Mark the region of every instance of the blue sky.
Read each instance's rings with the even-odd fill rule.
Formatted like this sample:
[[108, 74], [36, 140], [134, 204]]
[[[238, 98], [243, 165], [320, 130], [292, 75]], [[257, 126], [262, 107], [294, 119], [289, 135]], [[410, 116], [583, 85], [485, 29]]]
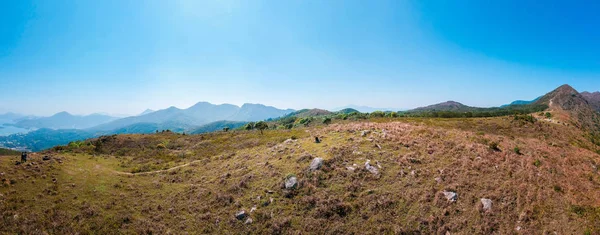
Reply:
[[567, 82], [580, 91], [600, 89], [600, 4], [596, 1], [474, 1], [433, 1], [291, 0], [287, 1], [231, 0], [106, 0], [102, 1], [80, 0], [22, 0], [0, 2], [0, 112], [9, 111], [46, 116], [64, 110], [78, 114], [101, 113], [136, 114], [147, 108], [158, 109], [174, 106], [186, 108], [199, 101], [236, 104], [261, 103], [282, 108], [332, 108], [352, 104], [379, 107], [410, 108], [451, 100], [474, 106], [498, 106], [516, 99], [533, 99]]

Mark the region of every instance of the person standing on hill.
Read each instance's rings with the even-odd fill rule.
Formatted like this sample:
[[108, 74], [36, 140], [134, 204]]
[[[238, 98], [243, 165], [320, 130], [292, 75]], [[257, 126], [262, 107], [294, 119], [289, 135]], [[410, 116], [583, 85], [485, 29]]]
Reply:
[[27, 161], [27, 153], [26, 152], [22, 152], [21, 157], [21, 162], [23, 163]]

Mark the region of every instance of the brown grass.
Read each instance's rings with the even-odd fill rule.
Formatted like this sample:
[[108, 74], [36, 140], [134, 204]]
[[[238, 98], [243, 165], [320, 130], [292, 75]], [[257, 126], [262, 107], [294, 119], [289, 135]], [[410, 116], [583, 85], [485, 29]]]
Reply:
[[[52, 161], [41, 161], [42, 153], [32, 156], [35, 165], [14, 166], [14, 158], [0, 158], [0, 171], [9, 182], [0, 188], [0, 233], [115, 233], [131, 233], [306, 234], [338, 233], [349, 234], [508, 234], [543, 234], [548, 233], [569, 234], [600, 233], [600, 178], [598, 171], [600, 160], [596, 147], [584, 138], [582, 132], [572, 127], [543, 122], [532, 124], [515, 123], [509, 118], [489, 118], [485, 119], [398, 119], [394, 122], [384, 119], [367, 122], [344, 122], [304, 129], [267, 131], [262, 136], [257, 132], [237, 132], [187, 136], [172, 134], [142, 135], [126, 135], [89, 140], [93, 147], [46, 153], [53, 156]], [[121, 175], [114, 172], [148, 171], [173, 167], [195, 161], [186, 167], [149, 175]], [[281, 184], [290, 173], [299, 178], [299, 189], [287, 191]], [[309, 162], [317, 156], [326, 159], [320, 171], [308, 171]], [[241, 210], [251, 212], [252, 224], [236, 220], [234, 214]], [[441, 193], [446, 190], [459, 193], [457, 202], [448, 202]], [[482, 211], [480, 198], [493, 199], [492, 211]], [[380, 165], [379, 174], [375, 175], [363, 168], [368, 158], [373, 166]], [[497, 142], [500, 152], [489, 149], [489, 142]], [[361, 130], [372, 130], [368, 136], [361, 137]], [[313, 136], [320, 136], [323, 143], [315, 144]], [[298, 140], [283, 142], [295, 135]], [[519, 146], [521, 156], [512, 150]], [[165, 148], [156, 148], [161, 143]], [[102, 147], [96, 148], [100, 140]]]

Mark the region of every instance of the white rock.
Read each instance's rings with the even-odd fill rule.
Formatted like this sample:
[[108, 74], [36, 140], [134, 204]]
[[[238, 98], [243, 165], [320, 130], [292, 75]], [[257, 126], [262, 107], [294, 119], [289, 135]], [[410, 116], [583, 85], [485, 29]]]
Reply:
[[377, 175], [379, 174], [379, 170], [375, 167], [371, 165], [370, 164], [370, 160], [367, 160], [366, 164], [365, 162], [365, 169], [372, 173], [372, 174]]
[[323, 158], [314, 158], [311, 163], [309, 169], [312, 171], [317, 170], [321, 168], [323, 164]]
[[253, 223], [253, 222], [252, 218], [248, 218], [245, 222], [244, 224], [249, 224]]
[[492, 207], [492, 200], [490, 199], [483, 198], [482, 197], [481, 202], [483, 206], [483, 210], [486, 211], [491, 211]]
[[298, 183], [297, 178], [294, 176], [290, 176], [292, 177], [287, 178], [285, 182], [285, 188], [288, 189], [295, 189], [297, 187]]
[[239, 220], [243, 220], [244, 219], [249, 215], [244, 211], [243, 210], [241, 211], [237, 213], [236, 212], [235, 218]]
[[368, 130], [363, 130], [361, 133], [361, 137], [364, 137], [368, 135], [369, 133], [370, 135], [370, 131]]
[[256, 205], [252, 207], [250, 211], [250, 213], [251, 213], [257, 210], [257, 209]]
[[454, 192], [448, 191], [443, 191], [443, 193], [447, 200], [451, 202], [455, 202], [458, 198], [458, 194]]

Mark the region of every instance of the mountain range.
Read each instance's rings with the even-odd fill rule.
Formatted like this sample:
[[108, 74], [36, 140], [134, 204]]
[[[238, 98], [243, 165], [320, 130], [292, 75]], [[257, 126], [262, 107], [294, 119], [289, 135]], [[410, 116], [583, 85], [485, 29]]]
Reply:
[[[216, 131], [227, 127], [231, 129], [238, 128], [249, 122], [276, 119], [280, 117], [286, 117], [305, 118], [323, 116], [329, 116], [337, 114], [326, 110], [316, 109], [305, 109], [297, 111], [290, 109], [280, 109], [260, 104], [246, 104], [239, 106], [228, 104], [217, 105], [206, 102], [200, 102], [186, 109], [181, 109], [174, 107], [156, 111], [148, 110], [139, 115], [120, 119], [106, 115], [96, 114], [85, 116], [72, 115], [66, 112], [62, 112], [49, 117], [27, 117], [12, 113], [0, 115], [0, 119], [15, 120], [11, 125], [18, 127], [38, 130], [27, 133], [0, 137], [0, 146], [38, 151], [59, 144], [65, 144], [71, 141], [103, 135], [121, 134], [150, 133], [162, 130], [168, 130], [195, 134]], [[532, 101], [516, 101], [506, 106], [487, 108], [471, 107], [455, 101], [449, 101], [401, 112], [407, 114], [432, 113], [444, 112], [431, 117], [456, 117], [448, 114], [469, 113], [468, 117], [483, 117], [508, 115], [512, 113], [528, 113], [546, 110], [551, 110], [557, 114], [557, 118], [566, 117], [563, 121], [584, 128], [592, 130], [600, 130], [600, 92], [584, 92], [580, 93], [568, 85], [564, 85], [551, 92]], [[347, 108], [345, 112], [336, 113], [352, 113], [360, 110]]]
[[21, 128], [31, 129], [33, 128], [37, 129], [41, 128], [58, 129], [83, 129], [88, 128], [112, 121], [118, 118], [100, 114], [94, 114], [83, 116], [73, 115], [67, 112], [61, 112], [49, 117], [43, 117], [27, 119], [20, 120], [13, 124], [13, 126]]

